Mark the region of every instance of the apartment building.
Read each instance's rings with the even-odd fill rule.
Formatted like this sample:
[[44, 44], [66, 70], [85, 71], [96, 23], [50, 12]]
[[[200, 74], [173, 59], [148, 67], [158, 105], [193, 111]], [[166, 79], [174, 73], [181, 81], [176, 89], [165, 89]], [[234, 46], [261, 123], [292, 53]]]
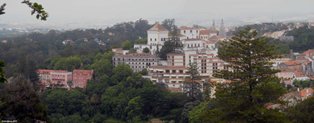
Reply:
[[153, 82], [161, 84], [165, 84], [166, 86], [169, 90], [173, 90], [179, 92], [183, 92], [183, 84], [186, 78], [190, 77], [189, 76], [187, 67], [183, 66], [153, 66], [148, 69], [150, 78]]
[[85, 88], [87, 85], [88, 81], [92, 79], [94, 71], [92, 70], [79, 70], [75, 69], [74, 71], [73, 69], [73, 80], [72, 87], [74, 88], [78, 87], [79, 88]]
[[73, 73], [65, 70], [54, 70], [42, 69], [38, 69], [37, 72], [39, 79], [40, 84], [43, 89], [46, 88], [55, 87], [66, 88], [71, 89], [69, 88], [74, 88], [78, 87], [81, 88], [85, 88], [87, 85], [88, 80], [91, 80], [93, 76], [93, 70], [74, 70]]
[[159, 58], [157, 56], [147, 53], [131, 53], [129, 54], [124, 55], [120, 54], [115, 54], [112, 59], [113, 65], [116, 66], [120, 64], [128, 64], [133, 71], [135, 72], [139, 72], [150, 67], [151, 66], [157, 66], [158, 64]]
[[48, 87], [56, 86], [66, 88], [68, 88], [68, 82], [72, 81], [72, 73], [64, 70], [53, 70], [39, 69], [38, 71], [37, 69], [38, 78], [39, 76], [40, 85], [45, 88]]

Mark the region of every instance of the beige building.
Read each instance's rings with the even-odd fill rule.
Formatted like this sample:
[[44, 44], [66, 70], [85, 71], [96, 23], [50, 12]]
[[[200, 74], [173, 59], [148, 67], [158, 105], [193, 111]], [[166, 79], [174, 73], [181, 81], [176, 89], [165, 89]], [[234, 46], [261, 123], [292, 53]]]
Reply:
[[156, 83], [165, 84], [168, 89], [172, 91], [179, 92], [183, 92], [183, 83], [185, 80], [185, 79], [189, 77], [189, 74], [186, 72], [188, 71], [186, 67], [184, 66], [153, 66], [148, 69], [149, 71], [150, 80]]
[[115, 54], [112, 59], [114, 67], [115, 66], [117, 66], [119, 64], [128, 64], [133, 71], [135, 72], [139, 72], [150, 67], [151, 66], [157, 66], [158, 64], [159, 58], [157, 56], [149, 54], [150, 53], [133, 53], [129, 54], [124, 54], [126, 55], [119, 54]]

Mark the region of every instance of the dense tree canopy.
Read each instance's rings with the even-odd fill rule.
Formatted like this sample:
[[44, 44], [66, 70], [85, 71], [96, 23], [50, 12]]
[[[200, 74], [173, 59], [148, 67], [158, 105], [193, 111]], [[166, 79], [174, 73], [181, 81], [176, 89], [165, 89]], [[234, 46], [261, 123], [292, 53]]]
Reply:
[[288, 112], [289, 117], [291, 120], [292, 121], [296, 123], [312, 123], [314, 120], [314, 97], [310, 97], [312, 98], [307, 99], [300, 103], [296, 105], [296, 106], [289, 109]]
[[182, 48], [182, 44], [180, 42], [171, 40], [169, 41], [164, 42], [164, 46], [160, 49], [161, 50], [157, 52], [157, 53], [160, 58], [165, 60], [166, 58], [167, 60], [167, 54], [175, 51], [175, 49], [180, 48]]
[[45, 105], [41, 103], [40, 99], [33, 86], [34, 86], [31, 82], [22, 77], [18, 77], [5, 84], [3, 88], [2, 86], [0, 89], [1, 96], [0, 94], [0, 103], [1, 101], [0, 108], [1, 112], [0, 113], [0, 118], [9, 120], [11, 119], [15, 119], [19, 122], [28, 123], [33, 123], [36, 121], [47, 121], [47, 117]]
[[[70, 90], [62, 89], [52, 89], [45, 92], [42, 97], [44, 102], [47, 106], [49, 119], [53, 122], [68, 122], [69, 119], [76, 118], [73, 122], [78, 120], [81, 122], [102, 122], [109, 119], [118, 119], [127, 122], [143, 122], [156, 117], [171, 121], [169, 120], [179, 121], [181, 117], [180, 116], [183, 106], [187, 99], [183, 94], [171, 94], [163, 88], [153, 84], [150, 80], [144, 79], [140, 73], [134, 73], [128, 65], [124, 64], [119, 65], [113, 68], [111, 63], [112, 53], [110, 52], [105, 52], [107, 53], [94, 55], [94, 57], [85, 56], [77, 57], [78, 61], [83, 61], [82, 58], [86, 58], [85, 60], [91, 62], [87, 62], [80, 67], [87, 69], [94, 69], [95, 75], [94, 79], [89, 82], [86, 89], [74, 89]], [[61, 58], [51, 61], [55, 63], [74, 57], [69, 55], [69, 57]], [[73, 63], [65, 63], [64, 66], [71, 66]], [[52, 69], [59, 64], [52, 64]]]
[[4, 72], [3, 68], [4, 66], [4, 62], [0, 61], [0, 83], [3, 83], [5, 80]]

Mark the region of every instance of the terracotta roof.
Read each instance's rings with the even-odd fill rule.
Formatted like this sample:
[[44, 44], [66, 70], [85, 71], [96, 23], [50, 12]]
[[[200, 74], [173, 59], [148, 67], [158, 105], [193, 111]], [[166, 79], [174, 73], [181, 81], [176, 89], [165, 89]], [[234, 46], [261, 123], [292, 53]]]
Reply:
[[180, 30], [191, 30], [195, 29], [195, 28], [184, 26], [179, 27]]
[[156, 56], [149, 53], [130, 53], [125, 55], [121, 54], [116, 54], [115, 57], [143, 57], [148, 58], [149, 56], [149, 58], [153, 57], [154, 58], [158, 58]]
[[312, 88], [306, 88], [304, 89], [299, 92], [301, 97], [307, 97], [313, 95], [314, 92]]
[[166, 88], [171, 92], [182, 92], [182, 89], [180, 88], [174, 88], [168, 87], [170, 88]]
[[203, 30], [200, 30], [200, 35], [209, 35], [210, 31], [207, 29]]
[[313, 56], [314, 54], [314, 49], [310, 49], [302, 53], [303, 55], [308, 56]]
[[202, 39], [185, 39], [182, 41], [205, 41]]
[[301, 71], [294, 71], [295, 76], [298, 77], [304, 77], [306, 75]]
[[65, 73], [69, 71], [64, 70], [55, 70], [43, 69], [39, 69], [38, 68], [37, 73], [41, 73], [48, 72], [46, 73], [50, 72], [48, 73], [53, 72], [59, 72], [62, 73], [60, 72]]
[[73, 74], [77, 73], [78, 74], [93, 74], [93, 70], [83, 70], [75, 69], [74, 71], [73, 69]]
[[294, 60], [289, 60], [291, 61], [287, 61], [283, 63], [283, 64], [291, 66], [294, 65], [299, 65], [300, 63]]
[[148, 31], [169, 31], [167, 29], [158, 23], [157, 23], [153, 25]]
[[208, 40], [204, 43], [210, 44], [214, 44], [218, 42], [218, 40]]
[[[187, 83], [192, 83], [193, 82], [192, 79], [188, 78], [186, 78], [184, 82]], [[198, 83], [202, 83], [204, 81], [200, 80], [194, 80], [194, 82]]]
[[159, 68], [164, 69], [162, 68], [175, 69], [187, 69], [187, 67], [183, 66], [152, 66], [149, 68], [157, 68], [157, 69]]

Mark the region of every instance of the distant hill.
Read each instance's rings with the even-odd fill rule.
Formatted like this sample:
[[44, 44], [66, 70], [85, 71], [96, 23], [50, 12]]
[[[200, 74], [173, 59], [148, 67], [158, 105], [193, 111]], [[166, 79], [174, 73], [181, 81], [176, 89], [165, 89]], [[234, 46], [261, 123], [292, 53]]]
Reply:
[[38, 33], [38, 32], [26, 34], [17, 34], [17, 36], [7, 37], [0, 37], [0, 60], [3, 60], [6, 64], [6, 75], [11, 76], [15, 73], [19, 73], [24, 72], [27, 66], [45, 66], [46, 61], [52, 58], [57, 57], [62, 57], [66, 56], [79, 55], [94, 54], [103, 52], [109, 49], [113, 46], [120, 46], [123, 41], [128, 40], [133, 42], [138, 39], [142, 38], [146, 38], [146, 32], [150, 27], [147, 20], [141, 20], [141, 19], [135, 22], [130, 22], [120, 23], [102, 30], [102, 29], [97, 30], [95, 29], [80, 29], [61, 32], [62, 31], [52, 30], [46, 33]]

